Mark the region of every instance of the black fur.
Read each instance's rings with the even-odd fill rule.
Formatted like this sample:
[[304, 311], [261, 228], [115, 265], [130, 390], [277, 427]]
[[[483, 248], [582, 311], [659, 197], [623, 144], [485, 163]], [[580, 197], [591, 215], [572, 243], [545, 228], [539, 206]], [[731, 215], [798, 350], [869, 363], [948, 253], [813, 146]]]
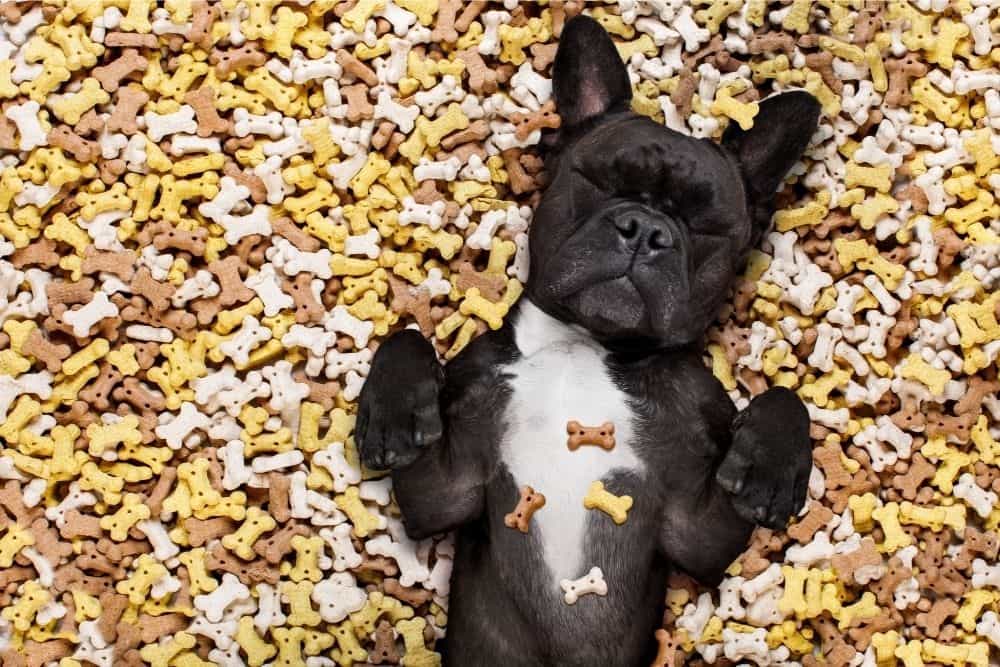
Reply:
[[[363, 462], [371, 468], [392, 468], [394, 489], [409, 535], [419, 538], [458, 529], [444, 663], [459, 666], [647, 665], [653, 655], [652, 631], [659, 623], [669, 567], [679, 568], [707, 583], [714, 583], [745, 546], [755, 523], [780, 528], [804, 500], [810, 464], [807, 411], [794, 393], [777, 387], [758, 397], [740, 415], [702, 361], [697, 341], [710, 322], [753, 243], [763, 230], [775, 188], [803, 151], [816, 124], [819, 105], [806, 93], [788, 93], [763, 103], [753, 130], [727, 132], [722, 146], [682, 136], [628, 111], [627, 76], [610, 40], [596, 22], [580, 16], [567, 23], [555, 64], [555, 94], [564, 125], [547, 165], [554, 178], [536, 212], [531, 232], [532, 273], [525, 298], [550, 316], [585, 329], [608, 350], [607, 372], [628, 398], [638, 441], [631, 443], [648, 473], [614, 472], [602, 480], [611, 492], [640, 498], [620, 527], [595, 511], [588, 519], [583, 560], [604, 566], [610, 592], [604, 597], [586, 596], [570, 607], [553, 593], [536, 535], [506, 529], [502, 520], [517, 498], [517, 487], [499, 452], [511, 388], [505, 371], [521, 357], [513, 335], [524, 308], [514, 308], [502, 329], [480, 336], [446, 367], [439, 366], [432, 346], [413, 330], [397, 333], [379, 348], [360, 398], [356, 438]], [[565, 446], [556, 433], [553, 447]]]

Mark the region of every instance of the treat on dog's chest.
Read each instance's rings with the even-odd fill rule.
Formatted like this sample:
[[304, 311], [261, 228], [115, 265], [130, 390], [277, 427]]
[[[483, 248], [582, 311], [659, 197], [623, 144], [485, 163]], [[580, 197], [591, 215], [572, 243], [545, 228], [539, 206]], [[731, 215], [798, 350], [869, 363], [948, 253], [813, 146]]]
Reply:
[[505, 515], [504, 521], [505, 525], [511, 528], [516, 528], [523, 533], [528, 533], [530, 521], [536, 511], [545, 505], [546, 500], [544, 495], [535, 491], [531, 486], [525, 485], [520, 490], [520, 498], [515, 508], [512, 512]]
[[616, 524], [620, 525], [626, 522], [628, 510], [633, 506], [633, 498], [627, 495], [617, 496], [607, 491], [601, 481], [595, 481], [589, 486], [588, 491], [584, 499], [584, 506], [588, 509], [597, 509], [609, 515]]
[[592, 594], [603, 596], [607, 596], [608, 588], [603, 573], [600, 567], [594, 567], [591, 568], [588, 574], [574, 580], [565, 579], [560, 581], [560, 586], [564, 592], [564, 600], [566, 604], [575, 604], [580, 597], [585, 595]]
[[575, 421], [569, 421], [566, 428], [568, 436], [567, 446], [572, 452], [584, 445], [591, 445], [600, 447], [605, 450], [611, 450], [615, 447], [614, 426], [613, 422], [605, 422], [599, 426], [593, 427], [586, 427]]

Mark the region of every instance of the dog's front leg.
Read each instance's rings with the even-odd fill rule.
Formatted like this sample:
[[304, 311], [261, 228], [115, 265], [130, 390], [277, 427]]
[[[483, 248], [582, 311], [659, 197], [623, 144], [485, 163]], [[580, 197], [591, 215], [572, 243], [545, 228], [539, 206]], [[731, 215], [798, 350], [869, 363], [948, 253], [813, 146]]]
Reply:
[[773, 388], [755, 398], [747, 408], [732, 418], [720, 386], [713, 424], [705, 423], [692, 444], [693, 457], [673, 462], [660, 545], [673, 564], [705, 583], [716, 583], [729, 565], [745, 549], [754, 526], [761, 525], [772, 528], [784, 528], [789, 518], [803, 505], [811, 467], [811, 453], [808, 412], [793, 392], [780, 387]]
[[360, 396], [355, 436], [362, 462], [371, 469], [391, 469], [395, 493], [408, 534], [416, 539], [450, 530], [480, 514], [483, 506], [483, 486], [476, 461], [466, 453], [453, 451], [441, 406], [441, 395], [445, 382], [444, 369], [438, 362], [432, 345], [415, 330], [402, 330], [379, 346]]

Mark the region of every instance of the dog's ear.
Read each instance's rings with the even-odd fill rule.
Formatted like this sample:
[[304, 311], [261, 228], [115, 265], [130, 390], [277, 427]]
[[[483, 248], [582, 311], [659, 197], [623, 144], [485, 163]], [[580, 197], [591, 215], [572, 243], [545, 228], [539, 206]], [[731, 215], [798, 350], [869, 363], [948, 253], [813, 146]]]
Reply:
[[553, 67], [553, 87], [557, 108], [564, 128], [570, 129], [584, 122], [611, 111], [628, 110], [631, 99], [631, 88], [626, 68], [611, 38], [598, 22], [586, 15], [578, 15], [564, 25]]
[[812, 95], [804, 91], [794, 91], [774, 96], [760, 103], [759, 111], [751, 128], [744, 131], [735, 123], [731, 123], [723, 135], [722, 145], [737, 157], [748, 189], [748, 194], [752, 205], [770, 205], [776, 190], [795, 163], [800, 159], [817, 127], [821, 107]]

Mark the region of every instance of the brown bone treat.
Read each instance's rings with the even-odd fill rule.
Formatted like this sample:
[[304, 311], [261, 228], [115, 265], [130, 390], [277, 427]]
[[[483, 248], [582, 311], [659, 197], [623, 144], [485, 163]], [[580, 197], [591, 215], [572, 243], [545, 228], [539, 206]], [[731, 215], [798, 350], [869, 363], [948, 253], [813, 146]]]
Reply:
[[468, 85], [474, 92], [480, 95], [494, 93], [497, 88], [497, 76], [474, 47], [454, 52], [454, 57], [464, 63], [468, 77]]
[[101, 153], [100, 145], [96, 142], [88, 140], [78, 135], [65, 125], [60, 125], [49, 131], [48, 138], [49, 144], [57, 147], [71, 154], [76, 161], [87, 163], [96, 161]]
[[289, 502], [289, 493], [291, 480], [287, 475], [281, 472], [273, 472], [268, 475], [268, 511], [271, 515], [279, 524], [283, 524], [291, 518]]
[[831, 508], [835, 513], [840, 514], [846, 508], [850, 496], [855, 495], [862, 495], [867, 492], [876, 490], [878, 487], [878, 483], [869, 478], [865, 471], [858, 471], [843, 488], [834, 489], [827, 492], [826, 497], [831, 503]]
[[954, 413], [961, 415], [969, 413], [978, 414], [981, 408], [983, 400], [986, 396], [1000, 391], [1000, 383], [996, 379], [988, 380], [980, 376], [973, 376], [968, 380], [966, 391], [960, 400], [954, 405]]
[[389, 274], [388, 280], [392, 294], [390, 305], [391, 310], [401, 315], [412, 315], [424, 336], [430, 336], [433, 332], [435, 324], [431, 316], [431, 302], [430, 293], [426, 290], [414, 288], [405, 282]]
[[660, 628], [655, 631], [654, 636], [657, 642], [657, 653], [654, 659], [651, 667], [679, 667], [684, 664], [684, 655], [681, 651], [681, 642], [664, 628]]
[[583, 445], [593, 445], [609, 451], [615, 447], [614, 433], [615, 429], [613, 422], [606, 422], [598, 426], [586, 427], [575, 421], [569, 421], [566, 427], [568, 437], [567, 444], [570, 451], [574, 451]]
[[287, 216], [282, 216], [271, 221], [271, 226], [273, 231], [285, 238], [301, 251], [308, 252], [315, 252], [319, 250], [321, 245], [319, 240], [304, 231]]
[[22, 353], [33, 357], [42, 362], [49, 372], [58, 372], [62, 366], [62, 361], [70, 356], [72, 350], [69, 345], [51, 343], [37, 327], [28, 336], [22, 347]]
[[87, 575], [71, 563], [57, 568], [52, 586], [53, 590], [60, 593], [74, 589], [82, 590], [90, 595], [98, 597], [107, 591], [114, 590], [115, 579], [109, 576]]
[[819, 616], [809, 620], [809, 623], [822, 640], [822, 653], [826, 660], [826, 665], [845, 665], [853, 658], [856, 653], [855, 649], [846, 643], [828, 611]]
[[116, 627], [115, 655], [120, 656], [124, 655], [141, 644], [141, 632], [139, 626], [134, 622], [119, 621]]
[[219, 304], [225, 308], [237, 303], [247, 302], [257, 295], [244, 284], [240, 274], [241, 263], [236, 256], [230, 255], [224, 259], [211, 262], [206, 267], [218, 278], [220, 285]]
[[227, 572], [235, 575], [247, 586], [263, 582], [273, 585], [277, 583], [279, 576], [278, 570], [270, 566], [264, 560], [257, 560], [249, 562], [242, 561], [227, 551], [220, 542], [215, 544], [213, 548], [209, 550], [206, 561], [207, 568], [212, 571]]
[[189, 625], [190, 619], [179, 613], [170, 613], [157, 616], [142, 614], [139, 618], [138, 625], [142, 642], [148, 644], [157, 642], [161, 638], [183, 630]]
[[459, 264], [457, 272], [458, 276], [455, 283], [456, 287], [463, 293], [473, 288], [478, 289], [483, 297], [494, 302], [499, 301], [506, 286], [506, 276], [477, 272], [471, 262], [464, 261]]
[[556, 129], [561, 126], [561, 119], [555, 109], [555, 102], [551, 100], [539, 109], [527, 114], [513, 114], [512, 119], [516, 129], [515, 136], [520, 140], [525, 140], [534, 132], [543, 128]]
[[952, 559], [956, 569], [968, 571], [976, 557], [980, 557], [989, 562], [995, 562], [1000, 546], [1000, 541], [995, 531], [985, 531], [981, 532], [974, 527], [966, 526], [964, 533], [964, 539], [961, 552]]
[[307, 376], [302, 369], [293, 372], [293, 376], [298, 383], [307, 384], [309, 388], [308, 400], [315, 403], [319, 403], [326, 410], [331, 410], [336, 404], [336, 399], [340, 394], [341, 388], [338, 382], [334, 380], [322, 382], [313, 379]]
[[545, 496], [537, 492], [529, 485], [521, 486], [519, 500], [515, 508], [512, 512], [505, 515], [504, 522], [507, 527], [516, 528], [523, 533], [528, 533], [530, 521], [535, 512], [545, 505]]
[[785, 32], [777, 31], [772, 31], [763, 33], [755, 34], [747, 41], [747, 50], [752, 55], [785, 53], [786, 56], [790, 56], [794, 53], [796, 44], [794, 37]]
[[370, 577], [374, 574], [379, 574], [384, 578], [398, 575], [398, 568], [394, 560], [384, 556], [368, 554], [361, 545], [355, 544], [356, 548], [362, 557], [362, 563], [355, 569], [366, 574]]
[[875, 36], [882, 27], [882, 13], [881, 8], [876, 5], [874, 6], [867, 6], [860, 11], [855, 19], [853, 38], [853, 43], [863, 47], [873, 40]]
[[77, 537], [88, 537], [96, 539], [105, 533], [101, 528], [101, 518], [87, 514], [82, 514], [76, 510], [69, 510], [66, 514], [66, 519], [59, 531], [64, 540], [70, 540]]
[[296, 536], [307, 536], [311, 534], [307, 527], [296, 521], [292, 521], [285, 524], [275, 532], [258, 540], [253, 547], [255, 552], [269, 563], [275, 564], [280, 563], [283, 558], [292, 551], [291, 540]]
[[130, 539], [120, 542], [113, 541], [107, 538], [100, 538], [97, 543], [97, 547], [100, 552], [105, 554], [115, 562], [120, 562], [128, 558], [152, 552], [152, 545], [145, 539]]
[[130, 85], [117, 91], [115, 103], [112, 107], [112, 112], [107, 122], [108, 132], [121, 132], [127, 135], [132, 135], [138, 132], [137, 118], [140, 110], [150, 99], [148, 94], [140, 87]]
[[145, 70], [148, 65], [148, 60], [144, 57], [134, 48], [126, 48], [121, 53], [118, 58], [105, 65], [95, 68], [91, 71], [91, 75], [98, 80], [105, 91], [110, 93], [119, 89], [121, 82], [133, 72]]
[[258, 67], [264, 65], [268, 58], [267, 53], [261, 49], [257, 42], [250, 41], [237, 48], [233, 48], [226, 51], [214, 49], [210, 55], [209, 62], [214, 65], [219, 76], [224, 78], [234, 71], [248, 67]]
[[912, 576], [912, 570], [906, 567], [898, 557], [894, 556], [889, 559], [886, 573], [876, 581], [870, 582], [868, 586], [875, 594], [880, 605], [885, 606], [891, 606], [893, 603], [893, 594], [896, 588], [904, 581]]
[[59, 662], [63, 658], [71, 656], [74, 652], [75, 648], [74, 644], [65, 639], [52, 639], [44, 642], [39, 642], [32, 640], [28, 640], [24, 643], [23, 650], [27, 658], [26, 667], [41, 667], [46, 664]]
[[927, 75], [928, 67], [922, 61], [922, 57], [919, 53], [910, 52], [901, 58], [890, 58], [885, 61], [885, 68], [888, 74], [889, 88], [884, 97], [884, 103], [890, 107], [904, 107], [909, 105], [912, 100], [909, 84], [910, 78], [919, 78]]
[[408, 587], [401, 585], [397, 579], [393, 578], [386, 578], [383, 583], [383, 590], [388, 594], [414, 607], [418, 607], [430, 601], [433, 597], [433, 593], [425, 589], [414, 587]]
[[197, 90], [186, 93], [183, 101], [195, 109], [198, 125], [197, 134], [202, 137], [208, 137], [215, 133], [229, 133], [231, 126], [231, 122], [217, 114], [215, 101], [216, 95], [215, 90], [206, 84]]
[[488, 0], [469, 0], [465, 3], [465, 7], [460, 16], [455, 20], [454, 27], [460, 33], [464, 33], [468, 31], [470, 25], [488, 5]]
[[91, 245], [85, 249], [81, 269], [84, 274], [90, 274], [102, 272], [110, 273], [125, 281], [130, 281], [134, 274], [134, 265], [136, 261], [136, 254], [133, 250], [111, 251], [102, 251]]
[[818, 502], [810, 501], [808, 513], [787, 529], [788, 535], [800, 543], [804, 544], [810, 541], [818, 530], [824, 527], [833, 517], [832, 511]]
[[111, 560], [107, 555], [99, 552], [96, 543], [89, 541], [82, 544], [80, 555], [75, 560], [75, 566], [83, 571], [90, 571], [108, 575], [115, 577], [122, 575], [123, 569], [119, 564]]
[[903, 498], [910, 501], [915, 499], [919, 487], [927, 480], [933, 477], [937, 468], [918, 452], [913, 454], [908, 468], [904, 474], [893, 476], [892, 487], [899, 490]]
[[388, 143], [396, 126], [391, 121], [383, 120], [379, 124], [375, 132], [373, 133], [371, 141], [372, 147], [378, 150], [383, 149]]
[[157, 250], [175, 249], [190, 253], [197, 256], [203, 256], [205, 251], [207, 234], [207, 230], [201, 228], [191, 231], [181, 229], [165, 224], [161, 230], [153, 236], [153, 243]]
[[538, 189], [539, 185], [533, 177], [528, 174], [520, 160], [522, 149], [518, 148], [510, 148], [501, 152], [501, 156], [504, 161], [505, 169], [507, 170], [511, 191], [515, 194], [524, 194]]
[[251, 198], [255, 204], [265, 203], [267, 196], [267, 191], [264, 183], [262, 179], [250, 172], [246, 172], [239, 167], [235, 162], [227, 161], [223, 167], [223, 173], [233, 178], [238, 184], [246, 187], [250, 190]]
[[10, 480], [0, 488], [0, 505], [9, 517], [10, 517], [20, 526], [25, 528], [29, 526], [33, 517], [31, 511], [24, 503], [20, 483], [15, 480]]
[[468, 142], [480, 142], [487, 138], [491, 132], [487, 121], [481, 119], [473, 122], [465, 129], [449, 134], [441, 140], [441, 147], [446, 150], [451, 150], [458, 146]]
[[293, 280], [282, 279], [284, 291], [292, 298], [295, 304], [295, 321], [300, 324], [313, 323], [319, 322], [327, 312], [316, 299], [311, 286], [314, 275], [303, 272], [297, 274]]
[[141, 296], [148, 300], [153, 309], [157, 311], [163, 311], [170, 307], [170, 299], [176, 289], [172, 284], [159, 281], [153, 278], [147, 266], [141, 266], [129, 284], [133, 293]]
[[129, 377], [124, 379], [121, 386], [114, 390], [113, 394], [114, 400], [127, 402], [141, 411], [153, 411], [160, 412], [166, 409], [166, 403], [163, 397], [153, 392], [136, 377]]
[[834, 57], [832, 53], [825, 51], [820, 51], [805, 55], [805, 63], [808, 68], [820, 74], [824, 83], [836, 93], [841, 95], [843, 88], [843, 83], [834, 70], [832, 64]]
[[532, 55], [532, 66], [537, 72], [546, 72], [554, 61], [555, 56], [558, 46], [557, 42], [543, 44], [543, 43], [532, 44], [529, 48]]
[[876, 632], [883, 633], [902, 625], [903, 620], [901, 614], [896, 610], [891, 608], [873, 617], [855, 622], [855, 626], [848, 629], [848, 634], [856, 649], [860, 652], [865, 652], [871, 644], [872, 637]]
[[379, 80], [377, 74], [367, 65], [345, 49], [339, 49], [336, 53], [336, 61], [342, 67], [344, 74], [352, 80], [356, 80], [364, 84], [370, 89], [379, 85]]
[[368, 658], [369, 662], [376, 665], [387, 664], [398, 664], [400, 659], [396, 643], [396, 637], [392, 626], [387, 620], [381, 620], [378, 625], [373, 635], [374, 641], [374, 647], [369, 651]]
[[105, 35], [104, 45], [108, 47], [139, 48], [157, 48], [158, 44], [156, 35], [152, 34], [140, 34], [129, 32], [110, 32]]
[[856, 585], [855, 572], [863, 567], [876, 566], [883, 564], [882, 557], [877, 550], [875, 542], [869, 535], [861, 540], [859, 548], [851, 552], [835, 554], [831, 559], [831, 564], [839, 579], [847, 585]]
[[431, 37], [432, 43], [455, 43], [459, 38], [459, 34], [455, 26], [457, 12], [462, 8], [463, 0], [439, 0], [438, 5], [438, 11]]
[[940, 269], [952, 266], [956, 258], [966, 246], [966, 242], [960, 237], [950, 228], [941, 228], [933, 232], [933, 238], [938, 247], [938, 252], [937, 263]]
[[894, 414], [890, 415], [890, 419], [896, 426], [905, 431], [918, 432], [923, 430], [925, 422], [925, 416], [915, 402], [910, 401], [906, 401], [900, 410]]
[[100, 631], [102, 636], [107, 642], [112, 643], [117, 640], [117, 627], [122, 616], [129, 606], [129, 598], [124, 595], [109, 592], [100, 597], [101, 609], [101, 614], [97, 621], [97, 626]]
[[922, 588], [926, 588], [941, 596], [945, 596], [953, 598], [960, 598], [969, 589], [971, 584], [970, 580], [957, 571], [951, 562], [946, 561], [936, 571], [932, 569], [919, 573], [918, 579]]
[[37, 573], [33, 567], [29, 567], [11, 566], [11, 567], [0, 569], [0, 590], [6, 589], [13, 584], [18, 584], [24, 581], [35, 578]]
[[748, 579], [764, 571], [772, 563], [766, 556], [781, 549], [787, 541], [787, 536], [767, 528], [757, 527], [751, 535], [750, 543], [739, 559], [741, 570], [741, 575]]
[[57, 265], [61, 256], [56, 250], [56, 241], [42, 237], [17, 250], [10, 256], [9, 260], [17, 270], [30, 266], [39, 266], [48, 270]]
[[53, 281], [46, 284], [46, 291], [49, 307], [58, 304], [68, 305], [73, 304], [86, 304], [94, 297], [94, 280], [90, 278], [84, 278], [77, 282]]
[[925, 431], [928, 437], [947, 436], [955, 439], [960, 443], [967, 443], [971, 428], [975, 421], [977, 416], [970, 413], [954, 416], [935, 410], [926, 410]]
[[947, 598], [940, 598], [935, 600], [928, 611], [916, 614], [915, 623], [922, 628], [923, 632], [927, 637], [936, 638], [940, 635], [941, 627], [949, 617], [953, 616], [958, 612], [959, 606], [954, 600]]
[[709, 332], [708, 337], [710, 341], [720, 345], [729, 363], [735, 363], [739, 357], [749, 353], [750, 349], [749, 339], [750, 329], [745, 327], [741, 327], [732, 321], [728, 321], [721, 327], [713, 327]]
[[349, 86], [345, 86], [341, 87], [341, 91], [346, 99], [348, 107], [347, 114], [348, 121], [355, 123], [363, 120], [372, 118], [374, 114], [374, 106], [369, 102], [368, 95], [370, 88], [366, 83], [359, 83]]
[[217, 9], [215, 5], [206, 0], [194, 0], [191, 4], [193, 16], [190, 29], [187, 34], [187, 39], [207, 52], [212, 46], [212, 26], [215, 21]]
[[162, 469], [158, 475], [156, 482], [152, 489], [148, 494], [145, 503], [150, 510], [151, 517], [158, 517], [162, 511], [162, 502], [169, 496], [173, 489], [174, 483], [177, 478], [177, 469], [173, 466], [169, 466]]
[[235, 531], [237, 527], [236, 522], [226, 517], [215, 517], [203, 520], [192, 517], [189, 517], [183, 520], [183, 526], [188, 536], [189, 545], [196, 548]]
[[852, 479], [850, 473], [843, 464], [841, 447], [835, 442], [829, 441], [813, 449], [813, 458], [816, 464], [824, 474], [826, 489], [832, 489], [848, 485]]
[[686, 117], [690, 115], [693, 101], [693, 97], [697, 87], [697, 79], [693, 73], [689, 68], [685, 68], [680, 72], [677, 85], [670, 98], [681, 117]]
[[46, 519], [39, 518], [32, 522], [30, 529], [35, 541], [34, 548], [46, 558], [51, 564], [58, 564], [74, 552], [71, 544], [61, 540], [56, 530], [50, 526]]

